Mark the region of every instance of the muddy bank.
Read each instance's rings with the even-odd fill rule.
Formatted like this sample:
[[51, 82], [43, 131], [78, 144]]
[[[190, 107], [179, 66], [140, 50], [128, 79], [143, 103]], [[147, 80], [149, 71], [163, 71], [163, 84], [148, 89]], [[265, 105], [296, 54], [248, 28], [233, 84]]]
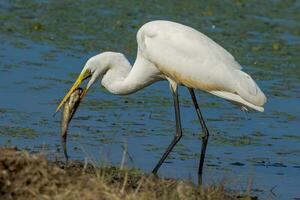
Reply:
[[76, 199], [91, 200], [112, 199], [116, 200], [123, 199], [221, 199], [225, 200], [230, 199], [252, 199], [248, 197], [240, 197], [237, 192], [231, 191], [226, 191], [223, 186], [219, 186], [201, 189], [188, 182], [168, 179], [164, 179], [142, 174], [140, 171], [132, 169], [122, 170], [113, 167], [105, 168], [99, 168], [93, 165], [79, 162], [71, 161], [67, 167], [59, 163], [46, 160], [44, 156], [39, 154], [31, 155], [25, 151], [19, 151], [13, 148], [0, 148], [0, 199], [14, 200], [33, 199], [58, 199], [56, 200], [64, 199], [71, 200]]

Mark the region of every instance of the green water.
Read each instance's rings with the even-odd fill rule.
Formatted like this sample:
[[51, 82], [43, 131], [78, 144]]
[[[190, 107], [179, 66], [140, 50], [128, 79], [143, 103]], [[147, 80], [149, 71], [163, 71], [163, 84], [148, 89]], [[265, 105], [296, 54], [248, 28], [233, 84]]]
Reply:
[[[0, 98], [0, 145], [14, 145], [33, 151], [45, 151], [51, 157], [62, 157], [59, 144], [60, 116], [52, 117], [57, 104], [67, 91], [89, 57], [106, 50], [122, 52], [133, 63], [136, 55], [136, 42], [135, 35], [139, 27], [146, 22], [157, 19], [171, 20], [188, 25], [206, 34], [233, 54], [246, 71], [255, 79], [268, 98], [264, 113], [251, 112], [246, 114], [224, 100], [199, 91], [197, 95], [211, 133], [207, 154], [204, 181], [208, 184], [225, 179], [230, 187], [246, 190], [250, 186], [252, 193], [263, 198], [286, 199], [300, 197], [298, 189], [300, 182], [300, 135], [299, 131], [300, 111], [300, 93], [299, 89], [300, 77], [300, 1], [197, 1], [104, 1], [88, 0], [80, 1], [0, 1]], [[120, 97], [111, 95], [98, 86], [94, 86], [81, 106], [71, 124], [69, 146], [70, 157], [74, 159], [82, 159], [87, 156], [110, 163], [118, 165], [122, 157], [124, 143], [128, 143], [128, 151], [134, 161], [127, 161], [127, 165], [139, 167], [146, 171], [150, 171], [169, 143], [175, 131], [173, 110], [171, 96], [166, 82], [161, 82], [130, 96]], [[180, 88], [180, 100], [182, 107], [184, 137], [160, 171], [159, 175], [196, 180], [201, 131], [188, 92], [185, 88]]]

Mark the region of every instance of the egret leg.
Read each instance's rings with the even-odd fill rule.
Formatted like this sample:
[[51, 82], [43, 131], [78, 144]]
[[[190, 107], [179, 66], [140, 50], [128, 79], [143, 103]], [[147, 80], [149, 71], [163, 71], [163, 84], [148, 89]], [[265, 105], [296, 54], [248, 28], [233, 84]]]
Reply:
[[182, 132], [180, 114], [179, 103], [178, 94], [178, 90], [174, 91], [173, 92], [173, 96], [175, 112], [176, 126], [176, 133], [171, 143], [168, 147], [163, 155], [155, 167], [152, 171], [153, 174], [156, 174], [160, 167], [174, 147], [178, 142], [181, 138], [182, 136]]
[[209, 132], [207, 128], [203, 117], [201, 113], [200, 108], [197, 102], [196, 96], [193, 89], [192, 88], [188, 88], [191, 95], [196, 112], [201, 125], [202, 129], [204, 133], [204, 134], [202, 137], [202, 143], [200, 161], [198, 171], [198, 182], [201, 186], [202, 182], [202, 174], [204, 162], [206, 150], [207, 145], [209, 136]]

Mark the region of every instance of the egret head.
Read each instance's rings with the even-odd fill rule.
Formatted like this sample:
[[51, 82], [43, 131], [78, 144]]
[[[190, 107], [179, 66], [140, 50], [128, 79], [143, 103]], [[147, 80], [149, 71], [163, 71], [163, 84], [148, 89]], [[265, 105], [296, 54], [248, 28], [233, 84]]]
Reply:
[[90, 79], [87, 84], [86, 87], [85, 86], [81, 95], [81, 99], [85, 96], [89, 89], [101, 75], [104, 72], [107, 65], [105, 63], [105, 59], [101, 59], [103, 58], [103, 54], [99, 54], [99, 55], [94, 56], [87, 61], [85, 65], [74, 84], [62, 100], [56, 110], [55, 113], [59, 111], [60, 109], [68, 99], [73, 92], [78, 88], [83, 81], [90, 78]]

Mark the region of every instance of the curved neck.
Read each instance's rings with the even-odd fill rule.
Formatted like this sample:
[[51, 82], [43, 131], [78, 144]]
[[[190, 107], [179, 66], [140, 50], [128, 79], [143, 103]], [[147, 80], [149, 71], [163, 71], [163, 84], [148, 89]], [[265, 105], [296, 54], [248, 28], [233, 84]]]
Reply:
[[123, 54], [119, 54], [118, 59], [114, 58], [110, 58], [110, 59], [106, 73], [103, 76], [101, 83], [110, 93], [121, 95], [125, 95], [133, 93], [147, 86], [160, 79], [157, 75], [160, 73], [155, 66], [150, 62], [143, 57], [138, 53], [135, 63], [134, 62], [133, 68]]

